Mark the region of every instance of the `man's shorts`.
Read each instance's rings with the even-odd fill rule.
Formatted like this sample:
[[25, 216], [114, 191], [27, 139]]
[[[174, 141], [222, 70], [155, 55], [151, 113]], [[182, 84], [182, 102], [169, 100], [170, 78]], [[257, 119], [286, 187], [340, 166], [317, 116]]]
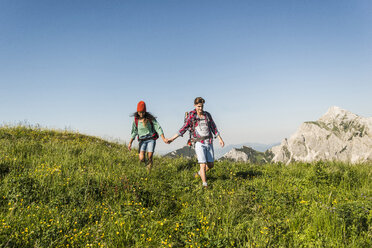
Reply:
[[195, 147], [195, 151], [197, 156], [198, 162], [199, 163], [210, 163], [214, 162], [214, 153], [213, 142], [212, 144], [206, 143], [202, 144], [201, 142], [196, 142]]
[[148, 139], [150, 140], [140, 141], [139, 144], [139, 152], [146, 151], [144, 152], [148, 151], [146, 152], [151, 152], [153, 153], [155, 151], [156, 141], [152, 139]]

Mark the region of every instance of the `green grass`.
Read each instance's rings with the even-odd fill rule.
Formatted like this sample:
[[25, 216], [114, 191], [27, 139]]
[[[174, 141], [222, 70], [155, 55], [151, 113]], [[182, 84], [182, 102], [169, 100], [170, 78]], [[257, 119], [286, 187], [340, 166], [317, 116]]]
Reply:
[[217, 162], [214, 169], [208, 173], [209, 190], [203, 190], [200, 179], [194, 179], [192, 174], [199, 169], [195, 161], [155, 157], [155, 167], [150, 174], [138, 163], [136, 151], [130, 152], [122, 145], [75, 133], [20, 126], [0, 128], [0, 247], [372, 247], [372, 240], [372, 164], [351, 165], [342, 163], [299, 163], [287, 165], [273, 164], [260, 165], [225, 162]]

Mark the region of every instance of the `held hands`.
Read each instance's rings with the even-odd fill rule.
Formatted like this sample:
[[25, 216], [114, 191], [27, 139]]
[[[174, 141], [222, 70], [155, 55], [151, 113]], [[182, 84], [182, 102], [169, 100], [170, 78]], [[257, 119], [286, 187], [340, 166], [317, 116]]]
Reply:
[[166, 143], [169, 144], [173, 142], [175, 138], [169, 138], [171, 139], [167, 139]]
[[179, 135], [177, 134], [172, 137], [173, 138], [168, 139], [167, 145], [168, 144], [169, 144], [173, 142]]
[[[163, 138], [163, 141], [168, 144], [172, 143], [178, 136], [174, 136], [176, 137], [173, 137], [169, 139]], [[218, 136], [220, 145], [222, 146], [220, 147], [224, 147], [225, 143], [224, 142], [220, 136]]]
[[164, 143], [169, 144], [174, 140], [165, 138], [164, 134], [161, 135], [161, 136], [163, 140]]
[[169, 139], [168, 139], [164, 137], [163, 139], [164, 143], [169, 144], [174, 140], [173, 138]]

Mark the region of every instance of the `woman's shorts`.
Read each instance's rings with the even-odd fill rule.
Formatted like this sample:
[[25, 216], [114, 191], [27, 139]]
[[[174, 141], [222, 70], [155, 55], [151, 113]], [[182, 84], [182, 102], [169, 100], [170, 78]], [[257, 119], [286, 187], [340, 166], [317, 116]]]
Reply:
[[201, 142], [196, 142], [195, 147], [195, 151], [197, 156], [198, 162], [199, 163], [210, 163], [214, 162], [214, 152], [213, 143], [211, 144], [206, 143], [202, 144]]
[[155, 151], [156, 141], [152, 139], [148, 140], [142, 141], [139, 142], [139, 152], [144, 151], [151, 152], [153, 153]]

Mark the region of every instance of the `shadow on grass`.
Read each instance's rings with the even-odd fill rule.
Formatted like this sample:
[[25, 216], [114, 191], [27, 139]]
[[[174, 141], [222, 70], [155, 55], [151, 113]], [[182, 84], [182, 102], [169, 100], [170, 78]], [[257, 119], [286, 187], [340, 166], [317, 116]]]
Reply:
[[177, 167], [177, 171], [188, 170], [195, 168], [196, 168], [197, 162], [196, 160], [190, 160], [192, 159], [185, 161], [184, 163], [180, 163]]
[[[251, 179], [255, 177], [259, 177], [263, 175], [264, 174], [260, 171], [251, 170], [247, 171], [240, 171], [236, 173], [234, 177], [236, 178], [245, 179]], [[232, 178], [232, 176], [223, 174], [224, 175], [217, 176], [219, 177], [209, 176], [207, 174], [208, 179], [213, 181], [218, 179], [221, 180], [231, 180]]]
[[9, 172], [10, 174], [10, 166], [6, 163], [0, 163], [0, 178], [1, 178], [5, 177]]
[[256, 177], [262, 176], [264, 174], [260, 171], [248, 170], [250, 171], [241, 171], [236, 173], [236, 177], [238, 177], [244, 179], [250, 179]]

